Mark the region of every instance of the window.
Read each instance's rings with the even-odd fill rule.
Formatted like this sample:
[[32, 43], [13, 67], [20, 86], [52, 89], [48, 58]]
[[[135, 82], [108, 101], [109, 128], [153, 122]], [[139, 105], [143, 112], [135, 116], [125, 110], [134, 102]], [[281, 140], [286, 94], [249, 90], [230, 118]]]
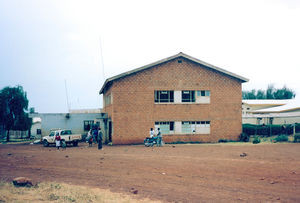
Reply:
[[84, 121], [84, 131], [89, 131], [92, 127], [94, 123], [94, 121], [92, 120], [88, 120]]
[[210, 91], [208, 90], [197, 90], [197, 92], [196, 103], [207, 104], [211, 103], [210, 102]]
[[183, 92], [182, 90], [182, 102], [195, 102], [195, 91], [184, 90]]
[[109, 95], [104, 96], [104, 100], [105, 106], [107, 106], [111, 104], [111, 94], [107, 94]]
[[66, 131], [62, 131], [61, 134], [62, 135], [71, 135], [72, 134], [71, 130], [64, 130]]
[[163, 134], [170, 134], [174, 133], [174, 122], [172, 121], [165, 121], [161, 122], [155, 122], [155, 129], [157, 130], [159, 127], [161, 132]]
[[182, 128], [181, 132], [184, 133], [189, 134], [193, 133], [200, 134], [210, 134], [210, 121], [183, 121], [182, 124]]
[[201, 90], [201, 96], [210, 96], [210, 91], [206, 90]]
[[195, 133], [196, 131], [196, 123], [198, 122], [194, 121], [183, 121], [182, 124], [182, 133]]
[[41, 129], [36, 129], [36, 133], [37, 135], [41, 135]]
[[174, 101], [174, 91], [155, 91], [155, 103], [173, 103]]

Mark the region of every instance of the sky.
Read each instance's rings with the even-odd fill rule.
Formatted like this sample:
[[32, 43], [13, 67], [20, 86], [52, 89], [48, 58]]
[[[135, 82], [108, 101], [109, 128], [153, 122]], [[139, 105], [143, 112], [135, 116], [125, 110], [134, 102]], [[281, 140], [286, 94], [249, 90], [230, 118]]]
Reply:
[[27, 93], [30, 107], [34, 107], [38, 113], [55, 113], [68, 112], [68, 108], [73, 109], [102, 108], [102, 98], [98, 93], [106, 79], [116, 75], [148, 64], [181, 52], [249, 79], [249, 82], [243, 84], [243, 90], [260, 89], [266, 89], [269, 84], [274, 84], [275, 88], [280, 88], [285, 85], [300, 95], [300, 84], [299, 80], [300, 64], [300, 1], [296, 0], [194, 0], [179, 1], [175, 0], [137, 0], [117, 1], [113, 0], [101, 1], [81, 0], [0, 0], [0, 89], [9, 86], [21, 85]]

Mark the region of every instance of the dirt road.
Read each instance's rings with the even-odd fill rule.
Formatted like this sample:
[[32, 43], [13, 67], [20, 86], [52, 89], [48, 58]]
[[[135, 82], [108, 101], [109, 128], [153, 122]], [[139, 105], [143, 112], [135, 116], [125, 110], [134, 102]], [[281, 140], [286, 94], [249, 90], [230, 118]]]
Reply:
[[[129, 194], [138, 197], [146, 197], [157, 200], [176, 202], [193, 202], [216, 201], [220, 202], [253, 201], [267, 201], [300, 202], [300, 144], [208, 144], [186, 145], [169, 145], [159, 148], [147, 148], [141, 145], [129, 146], [104, 146], [104, 151], [99, 151], [94, 145], [91, 149], [84, 143], [79, 143], [79, 147], [70, 147], [63, 151], [58, 151], [53, 147], [45, 148], [39, 145], [0, 145], [0, 174], [1, 180], [10, 181], [15, 177], [26, 176], [38, 182], [47, 181], [65, 182], [70, 184], [92, 186]], [[243, 152], [245, 156], [240, 156]]]

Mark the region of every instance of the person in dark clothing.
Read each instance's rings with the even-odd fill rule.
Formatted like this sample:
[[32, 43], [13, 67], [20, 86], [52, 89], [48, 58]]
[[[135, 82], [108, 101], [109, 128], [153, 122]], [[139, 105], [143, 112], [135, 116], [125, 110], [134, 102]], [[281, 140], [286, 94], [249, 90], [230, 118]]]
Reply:
[[98, 135], [98, 149], [101, 150], [102, 150], [102, 143], [103, 135], [100, 127], [99, 126]]
[[93, 130], [92, 135], [93, 133], [93, 142], [96, 143], [97, 143], [98, 139], [97, 136], [98, 138], [98, 127], [95, 127]]
[[158, 128], [157, 139], [157, 146], [160, 147], [162, 146], [162, 135], [160, 129], [161, 128]]

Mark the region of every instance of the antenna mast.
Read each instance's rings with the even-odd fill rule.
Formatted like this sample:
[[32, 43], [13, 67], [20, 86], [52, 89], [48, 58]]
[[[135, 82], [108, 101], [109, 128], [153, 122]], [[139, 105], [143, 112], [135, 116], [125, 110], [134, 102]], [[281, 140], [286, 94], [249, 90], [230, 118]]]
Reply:
[[104, 66], [104, 62], [103, 58], [102, 49], [101, 36], [100, 39], [100, 54], [102, 66], [102, 78], [103, 76], [102, 80], [103, 78], [103, 84], [105, 81], [105, 77]]
[[65, 88], [66, 94], [67, 103], [68, 113], [70, 112], [70, 107], [68, 97], [67, 86], [66, 79], [64, 80], [65, 84]]

